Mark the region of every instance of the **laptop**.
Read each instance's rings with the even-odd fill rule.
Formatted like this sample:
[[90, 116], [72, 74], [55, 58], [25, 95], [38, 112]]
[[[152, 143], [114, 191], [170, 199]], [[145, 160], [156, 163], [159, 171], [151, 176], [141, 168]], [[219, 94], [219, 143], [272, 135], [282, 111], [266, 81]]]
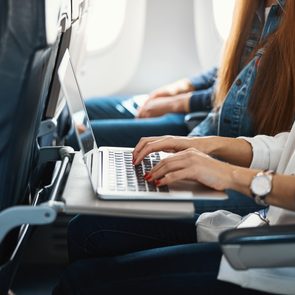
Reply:
[[99, 147], [95, 139], [76, 77], [70, 58], [68, 49], [65, 53], [59, 68], [58, 73], [63, 93], [67, 102], [70, 114], [75, 130], [93, 190], [98, 198], [104, 200], [141, 200], [145, 201], [149, 200], [170, 201], [191, 201], [199, 199], [221, 200], [228, 198], [224, 192], [219, 192], [192, 181], [180, 181], [168, 186], [157, 187], [152, 183], [147, 182], [143, 176], [147, 172], [163, 158], [168, 156], [169, 154], [162, 152], [149, 154], [140, 165], [134, 166], [132, 163], [132, 154], [133, 148], [115, 147]]
[[147, 94], [139, 94], [141, 95], [136, 95], [132, 96], [128, 99], [122, 101], [122, 106], [132, 114], [135, 116], [136, 116], [139, 108], [142, 107], [146, 100], [148, 99], [149, 95]]

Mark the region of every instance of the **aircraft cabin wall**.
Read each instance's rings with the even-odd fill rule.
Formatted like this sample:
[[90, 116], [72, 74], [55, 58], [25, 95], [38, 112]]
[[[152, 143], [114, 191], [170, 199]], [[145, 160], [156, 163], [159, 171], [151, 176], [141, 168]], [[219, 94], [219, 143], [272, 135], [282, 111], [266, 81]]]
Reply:
[[191, 76], [218, 64], [220, 54], [224, 40], [221, 36], [217, 26], [218, 22], [217, 16], [221, 22], [223, 32], [228, 30], [232, 14], [233, 0], [221, 1], [217, 0], [91, 0], [89, 6], [86, 42], [84, 53], [80, 60], [80, 66], [78, 72], [78, 78], [84, 98], [117, 94], [135, 94], [148, 92], [166, 83], [172, 82], [178, 79]]

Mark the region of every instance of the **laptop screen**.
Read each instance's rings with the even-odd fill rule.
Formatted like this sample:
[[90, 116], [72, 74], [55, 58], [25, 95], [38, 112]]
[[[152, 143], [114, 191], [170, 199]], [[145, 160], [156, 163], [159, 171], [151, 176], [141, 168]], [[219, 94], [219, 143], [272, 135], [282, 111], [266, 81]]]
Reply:
[[70, 55], [68, 50], [66, 50], [58, 70], [58, 74], [61, 85], [62, 90], [66, 99], [69, 110], [77, 137], [78, 141], [88, 173], [93, 189], [96, 190], [100, 182], [98, 164], [99, 158], [92, 151], [98, 148], [95, 139], [90, 123], [82, 96], [77, 81], [73, 67], [70, 59]]
[[71, 62], [70, 57], [68, 50], [65, 53], [62, 61], [59, 68], [58, 73], [61, 84], [69, 109], [75, 129], [76, 134], [78, 139], [81, 150], [84, 155], [95, 148], [97, 148], [95, 140], [93, 133], [84, 103]]

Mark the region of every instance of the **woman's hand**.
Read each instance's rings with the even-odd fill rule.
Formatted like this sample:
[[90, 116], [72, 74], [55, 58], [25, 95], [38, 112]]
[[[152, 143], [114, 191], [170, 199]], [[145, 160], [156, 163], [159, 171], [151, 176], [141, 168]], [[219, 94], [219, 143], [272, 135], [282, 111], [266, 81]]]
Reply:
[[189, 79], [183, 78], [185, 79], [178, 80], [170, 84], [168, 84], [156, 89], [150, 93], [150, 98], [152, 99], [161, 97], [165, 97], [174, 96], [180, 94], [187, 93], [195, 90]]
[[165, 152], [172, 153], [178, 152], [192, 147], [196, 147], [204, 152], [206, 151], [206, 137], [202, 138], [179, 136], [166, 135], [164, 136], [146, 137], [142, 137], [134, 149], [133, 154], [133, 161], [134, 165], [139, 164], [144, 158], [144, 157], [153, 152], [157, 152], [161, 151]]
[[173, 153], [188, 149], [189, 148], [195, 148], [207, 154], [213, 151], [215, 146], [218, 141], [213, 138], [217, 137], [194, 137], [176, 136], [172, 136], [166, 135], [168, 136], [150, 137], [145, 137], [141, 138], [139, 142], [136, 146], [133, 152], [133, 163], [136, 165], [140, 163], [144, 158], [146, 156], [151, 153], [160, 151], [169, 152]]
[[151, 98], [149, 98], [139, 110], [136, 116], [138, 118], [145, 118], [158, 117], [164, 115], [168, 113], [187, 113], [189, 110], [189, 104], [192, 93], [186, 93], [174, 96], [161, 97], [157, 97], [157, 99]]
[[145, 177], [147, 181], [154, 181], [157, 186], [167, 185], [180, 180], [190, 180], [199, 182], [207, 186], [217, 190], [224, 190], [230, 188], [232, 185], [232, 173], [234, 169], [233, 166], [227, 163], [216, 160], [209, 156], [193, 148], [189, 148], [189, 149], [179, 152], [160, 161]]
[[[250, 185], [253, 178], [260, 170], [246, 168], [229, 164], [215, 159], [193, 148], [190, 148], [172, 155], [160, 161], [150, 172], [145, 175], [145, 179], [150, 182], [154, 182], [157, 186], [168, 185], [180, 180], [190, 180], [199, 182], [216, 190], [222, 191], [228, 189], [232, 189], [240, 192], [252, 198], [252, 194], [250, 190]], [[275, 174], [273, 177], [271, 193], [266, 198], [266, 202], [271, 205], [295, 211], [295, 175], [290, 175]]]
[[155, 90], [150, 93], [149, 97], [144, 104], [140, 109], [136, 117], [139, 118], [144, 118], [157, 117], [169, 113], [187, 113], [189, 110], [189, 103], [191, 95], [191, 92], [195, 90], [190, 80], [185, 78], [172, 83], [161, 87]]
[[215, 136], [199, 137], [171, 136], [161, 136], [157, 137], [142, 137], [134, 149], [133, 154], [133, 164], [138, 165], [144, 158], [144, 157], [153, 152], [157, 152], [161, 151], [174, 153], [185, 150], [189, 148], [194, 148], [206, 154], [217, 158], [238, 166], [249, 167], [252, 160], [252, 148], [251, 144], [243, 139], [237, 138], [231, 138]]

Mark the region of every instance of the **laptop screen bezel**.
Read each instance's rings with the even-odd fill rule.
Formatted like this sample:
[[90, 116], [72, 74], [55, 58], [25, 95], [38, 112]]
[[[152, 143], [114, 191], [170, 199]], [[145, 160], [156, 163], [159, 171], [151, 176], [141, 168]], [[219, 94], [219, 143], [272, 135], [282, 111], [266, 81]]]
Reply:
[[[99, 179], [99, 154], [94, 152], [98, 150], [98, 149], [94, 135], [87, 112], [85, 105], [78, 82], [71, 60], [69, 50], [67, 49], [64, 54], [58, 70], [58, 75], [61, 86], [62, 91], [68, 106], [73, 125], [80, 149], [82, 153], [83, 159], [87, 168], [90, 180], [94, 191], [96, 191], [100, 182]], [[75, 112], [73, 107], [73, 103], [74, 104], [81, 106], [81, 111], [83, 111], [88, 131], [93, 143], [93, 147], [85, 151], [85, 146], [82, 141], [81, 136], [73, 119]], [[66, 78], [73, 87], [74, 85], [74, 91], [77, 91], [77, 95], [71, 97], [67, 87]], [[79, 98], [79, 101], [72, 101], [77, 98]]]

